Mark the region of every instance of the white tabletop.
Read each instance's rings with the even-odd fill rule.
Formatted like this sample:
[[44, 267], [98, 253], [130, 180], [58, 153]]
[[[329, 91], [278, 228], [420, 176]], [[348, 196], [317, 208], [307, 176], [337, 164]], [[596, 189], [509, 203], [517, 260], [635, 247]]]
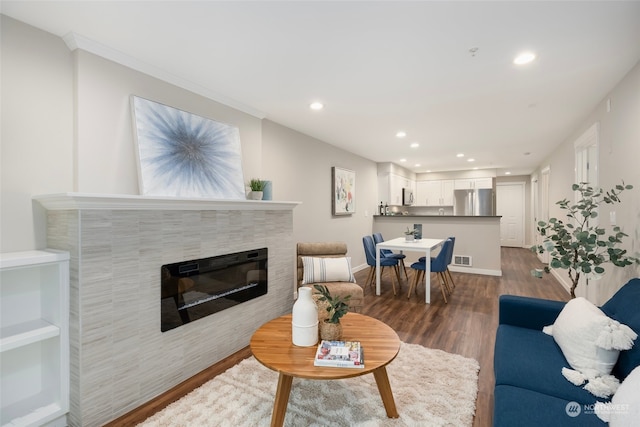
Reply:
[[441, 239], [437, 239], [425, 238], [412, 241], [406, 241], [407, 238], [401, 237], [382, 242], [377, 244], [378, 247], [386, 249], [408, 250], [423, 251], [430, 250], [440, 245], [445, 240]]
[[[407, 241], [405, 237], [401, 237], [381, 242], [376, 245], [376, 295], [380, 295], [380, 277], [381, 273], [380, 264], [380, 253], [381, 249], [392, 249], [404, 251], [417, 251], [424, 252], [427, 259], [427, 262], [429, 259], [431, 250], [441, 245], [444, 241], [444, 239], [433, 239], [427, 238], [411, 241]], [[425, 302], [430, 304], [430, 262], [425, 263]]]

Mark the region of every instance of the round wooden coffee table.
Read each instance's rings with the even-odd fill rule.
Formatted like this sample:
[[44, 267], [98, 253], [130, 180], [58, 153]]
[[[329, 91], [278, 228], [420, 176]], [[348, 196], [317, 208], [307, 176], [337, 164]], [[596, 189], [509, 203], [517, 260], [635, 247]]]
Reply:
[[314, 358], [318, 346], [300, 347], [292, 345], [292, 318], [290, 314], [271, 320], [260, 327], [251, 338], [250, 347], [255, 358], [266, 367], [279, 373], [277, 388], [271, 422], [271, 426], [283, 426], [293, 378], [297, 377], [318, 380], [327, 380], [348, 378], [373, 373], [388, 417], [397, 418], [398, 414], [387, 374], [386, 367], [398, 354], [400, 346], [398, 335], [387, 325], [373, 318], [355, 313], [349, 313], [340, 320], [343, 325], [343, 341], [360, 341], [364, 351], [364, 368], [338, 368], [314, 366]]

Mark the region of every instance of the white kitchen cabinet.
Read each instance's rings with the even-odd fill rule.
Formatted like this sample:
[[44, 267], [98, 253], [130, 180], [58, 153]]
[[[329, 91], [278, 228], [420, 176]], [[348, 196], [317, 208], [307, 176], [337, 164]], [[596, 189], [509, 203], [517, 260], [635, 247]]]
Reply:
[[416, 205], [421, 206], [453, 206], [453, 200], [454, 180], [429, 180], [427, 181], [418, 181], [416, 185]]
[[0, 254], [0, 375], [1, 380], [0, 401], [0, 426], [13, 426], [66, 425], [66, 415], [69, 410], [69, 253], [60, 251], [44, 250]]
[[454, 185], [455, 189], [493, 189], [493, 178], [471, 178], [469, 179], [456, 179]]
[[407, 188], [414, 190], [415, 185], [414, 181], [399, 175], [390, 173], [382, 175], [378, 175], [378, 187], [379, 191], [378, 198], [384, 204], [386, 203], [393, 206], [398, 206], [402, 205], [402, 189]]

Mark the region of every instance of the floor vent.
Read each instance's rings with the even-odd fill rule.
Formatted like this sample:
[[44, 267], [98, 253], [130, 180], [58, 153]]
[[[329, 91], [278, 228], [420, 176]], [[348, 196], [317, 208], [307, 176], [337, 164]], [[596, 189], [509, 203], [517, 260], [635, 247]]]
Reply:
[[471, 256], [463, 255], [454, 255], [453, 264], [453, 265], [464, 266], [472, 266], [472, 258]]

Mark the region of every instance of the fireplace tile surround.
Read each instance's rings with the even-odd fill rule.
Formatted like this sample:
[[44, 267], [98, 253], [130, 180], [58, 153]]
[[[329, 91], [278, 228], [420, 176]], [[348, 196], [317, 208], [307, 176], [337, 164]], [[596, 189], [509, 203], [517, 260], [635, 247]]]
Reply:
[[[298, 202], [238, 201], [65, 193], [33, 197], [47, 210], [47, 246], [70, 252], [70, 309], [71, 407], [68, 419], [69, 426], [100, 426], [126, 413], [249, 344], [251, 334], [264, 322], [291, 311], [293, 301], [295, 249], [293, 239], [293, 210]], [[168, 263], [264, 247], [269, 249], [268, 294], [164, 333], [160, 332], [160, 289], [159, 266]]]

